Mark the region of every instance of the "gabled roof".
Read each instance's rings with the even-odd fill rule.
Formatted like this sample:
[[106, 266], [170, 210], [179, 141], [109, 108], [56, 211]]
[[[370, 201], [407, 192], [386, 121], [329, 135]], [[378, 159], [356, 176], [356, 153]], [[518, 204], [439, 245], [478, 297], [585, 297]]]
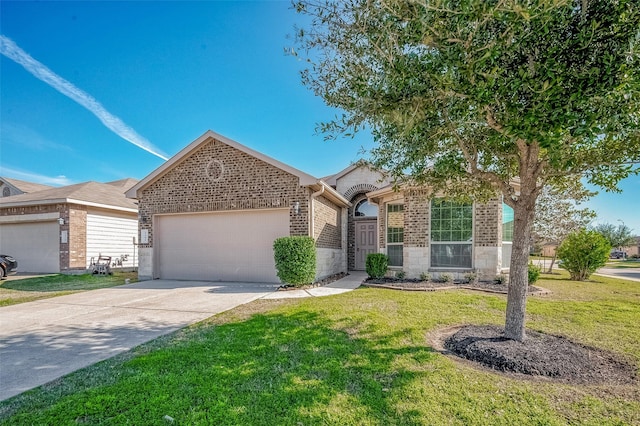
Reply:
[[263, 154], [228, 138], [212, 131], [208, 131], [191, 143], [144, 178], [126, 192], [126, 196], [130, 198], [138, 198], [138, 192], [147, 187], [155, 182], [170, 171], [175, 166], [188, 157], [205, 144], [213, 140], [223, 143], [229, 146], [261, 160], [271, 165], [298, 177], [301, 186], [307, 186], [319, 191], [324, 186], [325, 195], [337, 202], [346, 206], [351, 204], [323, 181], [288, 165]]
[[0, 208], [14, 207], [63, 203], [70, 203], [124, 211], [137, 212], [137, 205], [134, 200], [129, 199], [125, 197], [123, 188], [117, 185], [101, 183], [91, 181], [87, 182], [56, 188], [51, 188], [31, 193], [27, 193], [4, 198], [0, 198]]
[[54, 188], [51, 186], [37, 183], [29, 182], [11, 178], [0, 177], [0, 179], [9, 185], [20, 191], [24, 193], [30, 193], [46, 189]]
[[373, 171], [378, 171], [384, 175], [384, 171], [381, 171], [373, 168], [369, 162], [365, 160], [361, 159], [354, 163], [337, 173], [332, 175], [326, 176], [321, 179], [330, 185], [335, 186], [337, 185], [337, 180], [343, 177], [362, 166], [366, 167]]
[[125, 191], [129, 189], [139, 182], [139, 180], [138, 179], [128, 178], [110, 182], [106, 182], [107, 185], [117, 186], [115, 187], [122, 188], [124, 192]]

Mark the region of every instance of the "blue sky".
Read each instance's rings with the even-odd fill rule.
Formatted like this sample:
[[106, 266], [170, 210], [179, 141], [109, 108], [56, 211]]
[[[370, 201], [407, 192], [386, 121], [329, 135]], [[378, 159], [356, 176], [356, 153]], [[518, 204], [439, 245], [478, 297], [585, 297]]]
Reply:
[[[165, 1], [57, 2], [4, 1], [0, 2], [0, 21], [4, 55], [0, 56], [0, 172], [2, 176], [56, 185], [76, 183], [92, 180], [104, 182], [130, 177], [141, 179], [174, 154], [209, 129], [219, 133], [313, 175], [320, 177], [334, 173], [362, 157], [361, 150], [374, 146], [369, 133], [330, 142], [315, 132], [316, 124], [340, 113], [325, 106], [323, 101], [302, 85], [298, 73], [303, 64], [284, 53], [296, 24], [304, 25], [303, 19], [292, 10], [288, 1], [169, 2]], [[619, 219], [640, 233], [640, 176], [622, 181], [623, 194], [599, 194], [589, 204], [599, 215], [598, 222], [618, 223]]]

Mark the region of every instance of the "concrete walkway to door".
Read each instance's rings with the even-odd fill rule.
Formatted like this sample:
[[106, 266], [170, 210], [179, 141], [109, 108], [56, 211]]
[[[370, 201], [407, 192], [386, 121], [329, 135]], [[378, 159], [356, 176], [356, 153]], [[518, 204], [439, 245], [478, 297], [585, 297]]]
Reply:
[[[141, 344], [240, 305], [262, 298], [293, 297], [293, 292], [276, 291], [277, 285], [253, 283], [231, 283], [154, 280], [35, 301], [0, 308], [0, 401], [56, 379], [81, 368], [109, 358]], [[336, 294], [357, 288], [365, 278], [356, 273], [325, 287], [311, 289], [304, 297]]]

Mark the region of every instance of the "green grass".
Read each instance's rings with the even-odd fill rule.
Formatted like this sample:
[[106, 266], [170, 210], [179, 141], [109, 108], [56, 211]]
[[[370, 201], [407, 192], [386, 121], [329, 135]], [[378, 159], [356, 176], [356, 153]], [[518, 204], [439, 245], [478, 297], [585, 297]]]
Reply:
[[[428, 334], [444, 326], [466, 323], [500, 324], [504, 321], [505, 297], [468, 291], [408, 292], [367, 288], [332, 297], [277, 301], [257, 301], [235, 309], [44, 386], [0, 403], [0, 424], [170, 424], [163, 418], [168, 415], [181, 425], [444, 425], [555, 425], [570, 424], [603, 425], [640, 424], [640, 386], [578, 386], [512, 378], [479, 369], [441, 354], [428, 345]], [[595, 276], [594, 282], [580, 283], [567, 280], [564, 275], [543, 275], [537, 285], [553, 290], [553, 295], [528, 298], [528, 328], [570, 336], [573, 340], [611, 350], [640, 365], [640, 344], [637, 333], [637, 322], [640, 317], [640, 284]]]
[[70, 275], [58, 274], [39, 277], [2, 281], [0, 285], [0, 306], [6, 306], [83, 291], [115, 286], [124, 284], [127, 278], [133, 282], [137, 281], [137, 273], [133, 272], [116, 272], [112, 275], [94, 275], [90, 274], [76, 275]]
[[635, 268], [640, 268], [640, 260], [636, 259], [628, 259], [626, 260], [613, 261], [607, 262], [607, 263], [605, 267], [608, 268], [620, 269]]

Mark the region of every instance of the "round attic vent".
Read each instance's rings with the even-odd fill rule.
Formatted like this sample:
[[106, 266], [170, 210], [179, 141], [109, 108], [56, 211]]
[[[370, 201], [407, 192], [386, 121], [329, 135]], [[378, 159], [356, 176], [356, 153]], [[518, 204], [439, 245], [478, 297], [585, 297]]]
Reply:
[[206, 174], [209, 179], [214, 182], [218, 182], [222, 179], [224, 172], [224, 166], [222, 161], [214, 159], [209, 162], [206, 167]]

